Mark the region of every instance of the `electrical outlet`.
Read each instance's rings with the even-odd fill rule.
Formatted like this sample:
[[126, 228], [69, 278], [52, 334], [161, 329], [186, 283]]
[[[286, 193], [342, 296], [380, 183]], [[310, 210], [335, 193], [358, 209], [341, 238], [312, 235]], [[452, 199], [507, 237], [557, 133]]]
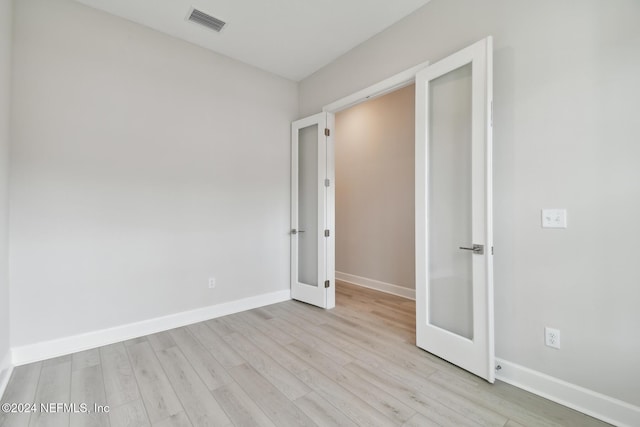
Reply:
[[216, 279], [214, 277], [210, 277], [208, 281], [208, 286], [211, 290], [212, 289], [216, 287]]
[[560, 331], [557, 329], [552, 328], [548, 327], [545, 327], [545, 345], [553, 348], [560, 349]]

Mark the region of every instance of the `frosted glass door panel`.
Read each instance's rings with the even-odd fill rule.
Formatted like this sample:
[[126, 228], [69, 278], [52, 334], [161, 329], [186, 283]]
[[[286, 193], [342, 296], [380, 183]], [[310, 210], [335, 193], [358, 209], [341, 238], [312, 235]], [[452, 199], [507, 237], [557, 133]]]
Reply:
[[462, 246], [469, 247], [472, 243], [472, 154], [471, 150], [472, 96], [472, 67], [468, 64], [433, 80], [429, 84], [429, 118], [430, 122], [428, 156], [428, 210], [427, 214], [429, 239], [429, 324], [473, 340], [473, 288], [472, 251], [458, 249]]
[[492, 37], [487, 37], [426, 67], [416, 74], [416, 345], [493, 383], [495, 379], [495, 364], [493, 314], [492, 161]]
[[318, 162], [318, 125], [313, 125], [299, 130], [298, 139], [298, 222], [299, 226], [298, 233], [298, 283], [318, 287]]

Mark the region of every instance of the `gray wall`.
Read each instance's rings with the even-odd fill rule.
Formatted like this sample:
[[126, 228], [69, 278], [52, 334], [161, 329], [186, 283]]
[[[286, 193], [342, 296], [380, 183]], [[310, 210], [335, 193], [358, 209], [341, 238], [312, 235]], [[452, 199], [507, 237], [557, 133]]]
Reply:
[[[23, 0], [16, 2], [11, 201], [11, 259], [12, 345], [19, 346], [101, 329], [289, 288], [290, 122], [298, 112], [296, 84], [187, 43], [68, 0]], [[217, 278], [217, 288], [208, 290], [208, 276]]]
[[[495, 135], [495, 287], [497, 356], [524, 366], [640, 406], [640, 364], [636, 361], [640, 350], [640, 294], [637, 244], [640, 239], [640, 148], [637, 125], [640, 108], [640, 25], [640, 2], [633, 0], [543, 0], [534, 2], [522, 0], [434, 0], [414, 14], [376, 36], [300, 83], [300, 111], [302, 116], [320, 111], [322, 106], [423, 61], [434, 61], [488, 35], [495, 36]], [[540, 209], [551, 207], [568, 208], [568, 228], [564, 230], [540, 229]], [[562, 350], [544, 347], [543, 330], [546, 325], [562, 330]]]
[[336, 196], [336, 271], [380, 281], [411, 289], [415, 288], [414, 176], [415, 114], [415, 85], [410, 86], [337, 113], [335, 118]]
[[4, 363], [8, 363], [10, 342], [9, 313], [8, 249], [8, 197], [7, 193], [8, 187], [8, 155], [10, 134], [9, 129], [11, 80], [10, 82], [11, 66], [12, 11], [12, 0], [0, 0], [0, 382], [3, 378]]

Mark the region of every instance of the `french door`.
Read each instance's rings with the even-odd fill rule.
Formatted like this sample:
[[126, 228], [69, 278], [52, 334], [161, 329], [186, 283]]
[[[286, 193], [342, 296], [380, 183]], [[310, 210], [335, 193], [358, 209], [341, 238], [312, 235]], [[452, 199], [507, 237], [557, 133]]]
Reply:
[[492, 193], [492, 41], [489, 37], [419, 71], [416, 76], [416, 338], [418, 346], [455, 364], [489, 381], [494, 382], [493, 289]]
[[334, 234], [334, 178], [333, 161], [328, 161], [334, 156], [332, 131], [334, 116], [329, 113], [320, 113], [292, 123], [291, 198], [292, 202], [291, 221], [291, 298], [324, 308], [331, 308], [335, 307]]

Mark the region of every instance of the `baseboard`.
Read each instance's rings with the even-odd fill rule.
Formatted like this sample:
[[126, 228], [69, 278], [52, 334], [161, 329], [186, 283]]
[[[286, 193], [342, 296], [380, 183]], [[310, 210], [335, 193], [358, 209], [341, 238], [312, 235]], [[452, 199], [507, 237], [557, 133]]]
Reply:
[[404, 287], [375, 280], [346, 273], [335, 271], [335, 279], [359, 286], [372, 289], [383, 292], [410, 299], [415, 300], [415, 290]]
[[5, 391], [11, 376], [13, 370], [13, 366], [11, 360], [11, 353], [12, 352], [8, 351], [0, 363], [0, 399], [1, 399]]
[[567, 382], [505, 360], [496, 359], [496, 364], [501, 367], [496, 376], [500, 380], [565, 406], [620, 427], [640, 426], [640, 407], [619, 400]]
[[12, 353], [13, 365], [18, 366], [106, 345], [183, 326], [280, 302], [291, 300], [289, 289], [265, 294], [184, 312], [101, 330], [13, 348]]

